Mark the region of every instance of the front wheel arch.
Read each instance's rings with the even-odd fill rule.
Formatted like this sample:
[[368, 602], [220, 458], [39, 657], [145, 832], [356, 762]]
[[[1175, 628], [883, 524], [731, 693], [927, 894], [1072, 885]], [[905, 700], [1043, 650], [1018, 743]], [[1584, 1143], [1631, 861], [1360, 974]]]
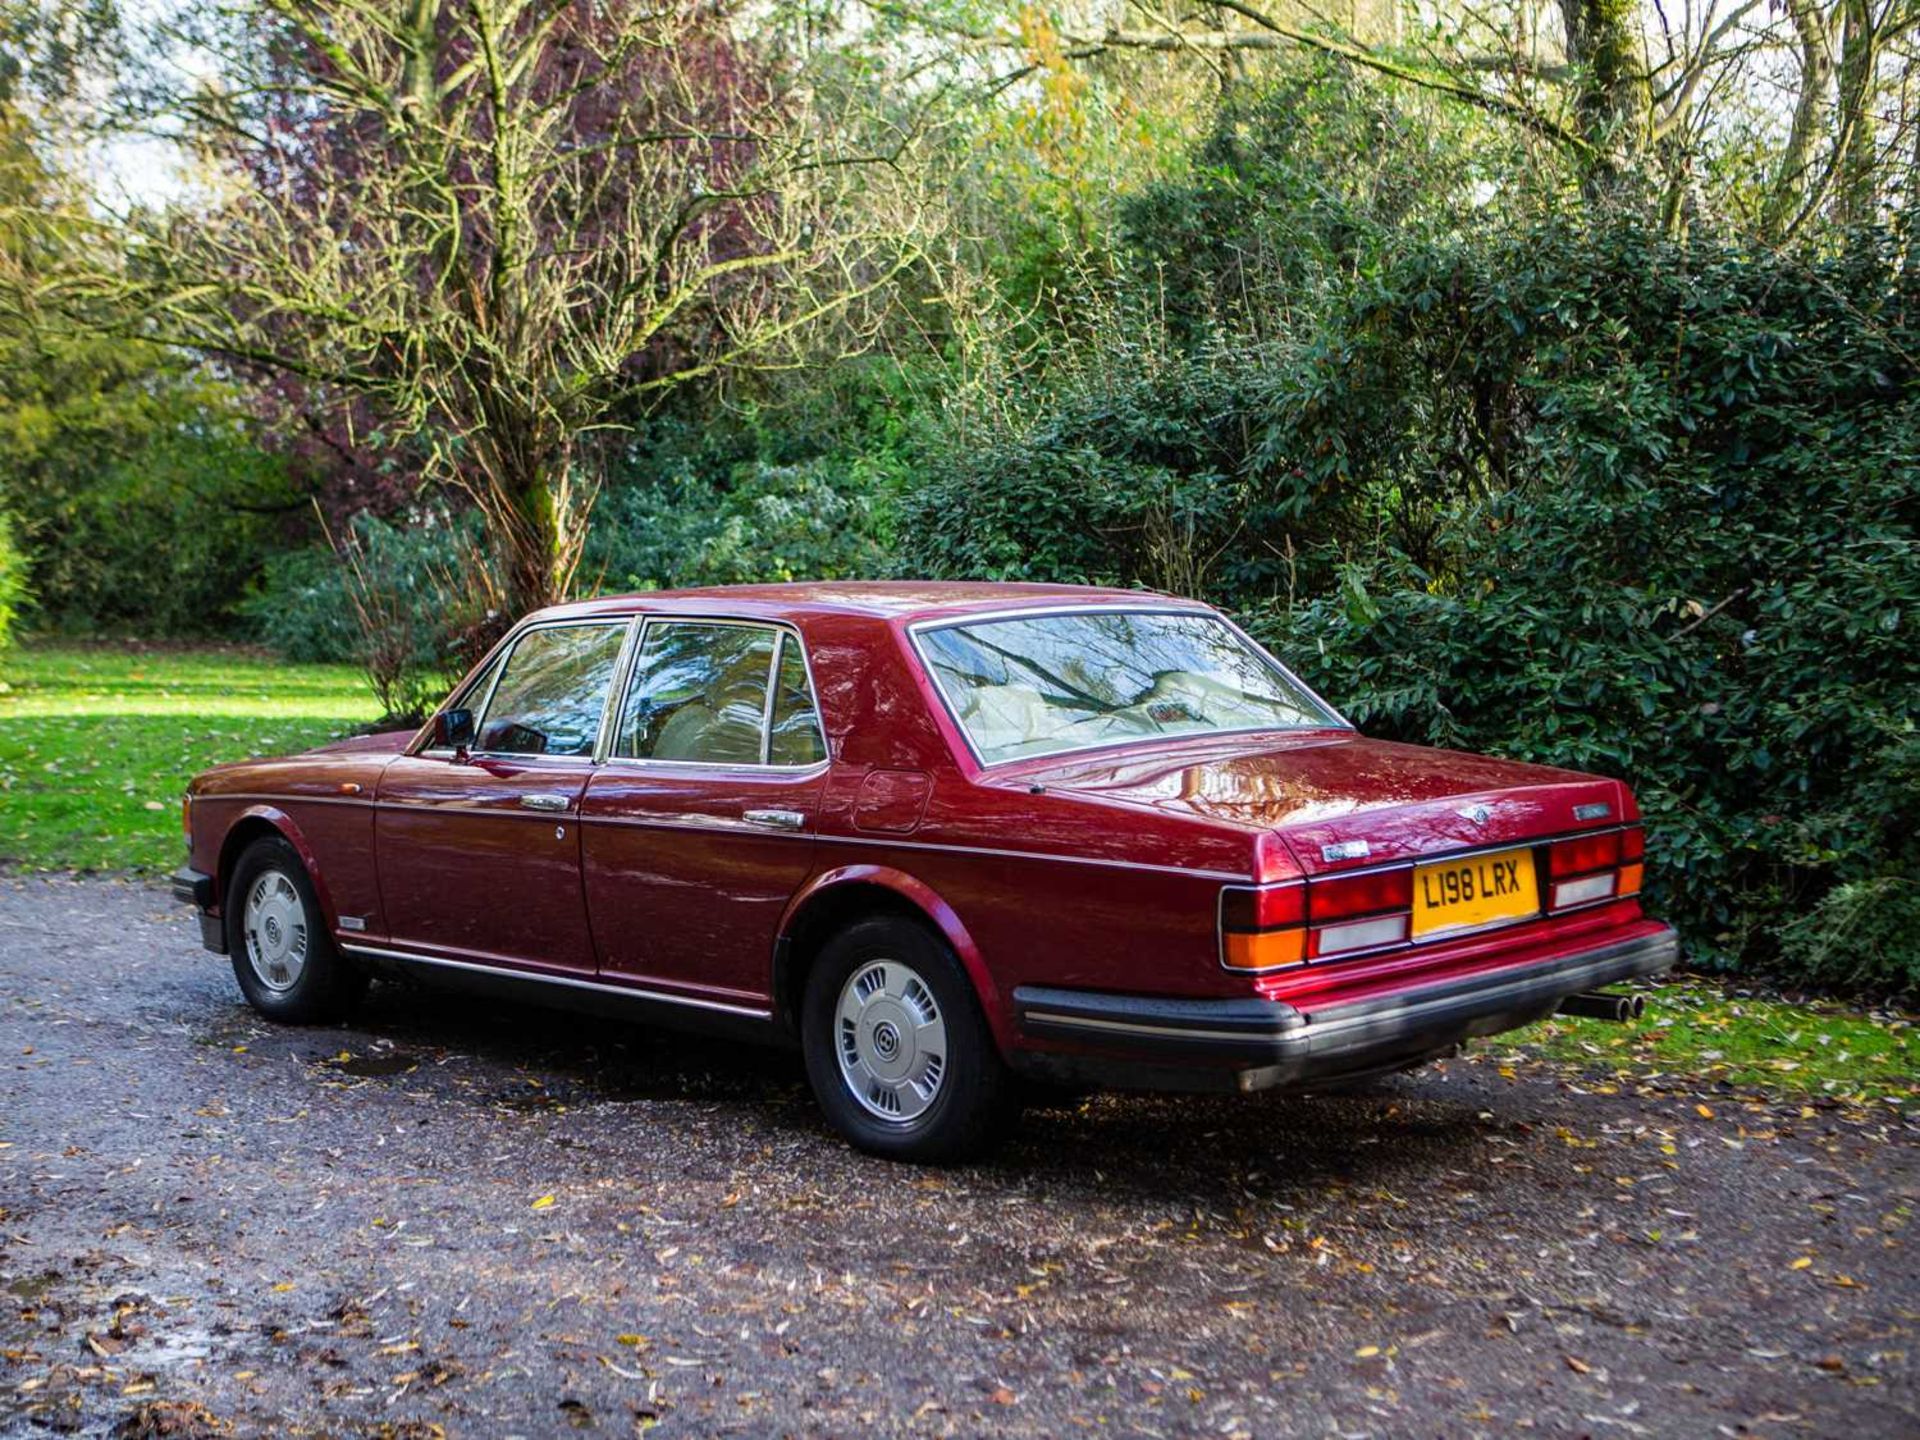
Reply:
[[217, 864], [216, 894], [224, 917], [228, 905], [231, 879], [240, 857], [257, 841], [264, 838], [279, 838], [291, 845], [301, 861], [330, 934], [335, 926], [335, 911], [323, 872], [306, 840], [290, 817], [276, 807], [256, 806], [246, 811], [231, 825], [223, 838]]

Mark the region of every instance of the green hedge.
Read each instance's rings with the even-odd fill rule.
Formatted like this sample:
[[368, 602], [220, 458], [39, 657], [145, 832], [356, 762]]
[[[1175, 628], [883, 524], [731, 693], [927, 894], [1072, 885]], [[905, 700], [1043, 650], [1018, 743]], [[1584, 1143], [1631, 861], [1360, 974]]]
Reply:
[[1102, 387], [1132, 408], [1089, 404], [1084, 364], [1025, 424], [941, 465], [908, 510], [911, 565], [938, 573], [1162, 583], [1173, 572], [1136, 517], [1159, 496], [1185, 497], [1188, 587], [1232, 607], [1372, 733], [1562, 764], [1628, 778], [1648, 813], [1650, 902], [1681, 923], [1694, 964], [1760, 969], [1887, 992], [1919, 992], [1920, 649], [1914, 634], [1920, 603], [1920, 281], [1871, 235], [1836, 256], [1776, 255], [1702, 237], [1675, 244], [1635, 227], [1545, 227], [1416, 245], [1237, 350], [1223, 335], [1133, 366], [1101, 358]]
[[27, 598], [27, 559], [18, 544], [14, 523], [4, 511], [0, 511], [0, 651], [4, 651], [11, 642], [18, 614]]

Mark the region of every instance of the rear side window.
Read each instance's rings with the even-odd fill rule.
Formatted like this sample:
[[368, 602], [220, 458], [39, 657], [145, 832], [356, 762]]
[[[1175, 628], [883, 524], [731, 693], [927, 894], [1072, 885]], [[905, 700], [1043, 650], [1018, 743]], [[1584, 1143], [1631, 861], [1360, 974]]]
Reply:
[[591, 757], [625, 632], [625, 625], [546, 626], [528, 631], [515, 643], [484, 713], [477, 722], [476, 750], [490, 753]]
[[798, 637], [774, 627], [754, 624], [655, 620], [647, 624], [616, 734], [614, 754], [633, 759], [738, 766], [806, 766], [826, 759], [825, 741]]
[[647, 627], [618, 732], [616, 754], [631, 758], [695, 763], [755, 765], [764, 763], [769, 686], [779, 634], [769, 627], [688, 622], [650, 622]]
[[804, 766], [824, 760], [827, 752], [800, 642], [791, 634], [783, 635], [772, 710], [769, 760], [773, 765]]

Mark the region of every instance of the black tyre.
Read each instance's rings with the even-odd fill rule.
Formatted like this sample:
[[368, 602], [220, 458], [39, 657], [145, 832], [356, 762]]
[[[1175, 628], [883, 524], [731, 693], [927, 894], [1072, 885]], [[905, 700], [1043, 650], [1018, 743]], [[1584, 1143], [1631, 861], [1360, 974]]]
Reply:
[[343, 1018], [365, 991], [368, 977], [340, 955], [327, 929], [310, 880], [296, 850], [282, 838], [258, 839], [243, 852], [232, 871], [224, 899], [229, 953], [237, 981], [251, 1006], [267, 1019], [294, 1024], [328, 1023]]
[[925, 1163], [947, 1163], [978, 1157], [1003, 1139], [1019, 1112], [1019, 1091], [997, 1050], [967, 975], [946, 944], [926, 926], [903, 918], [878, 917], [855, 923], [828, 942], [809, 974], [801, 1016], [803, 1054], [813, 1091], [834, 1127], [857, 1147], [885, 1157]]

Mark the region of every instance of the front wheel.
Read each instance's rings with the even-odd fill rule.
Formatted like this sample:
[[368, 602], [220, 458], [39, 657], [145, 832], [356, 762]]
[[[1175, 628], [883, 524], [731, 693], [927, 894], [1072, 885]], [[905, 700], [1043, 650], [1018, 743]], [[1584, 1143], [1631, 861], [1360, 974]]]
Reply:
[[919, 923], [892, 917], [878, 917], [854, 924], [828, 942], [809, 976], [802, 1008], [802, 1047], [812, 1089], [834, 1127], [857, 1147], [891, 1158], [935, 1164], [980, 1156], [1004, 1137], [1018, 1111], [1018, 1091], [994, 1044], [969, 980], [945, 943]]
[[225, 897], [229, 952], [237, 980], [250, 1005], [267, 1019], [294, 1024], [326, 1023], [343, 1018], [366, 988], [367, 977], [342, 957], [331, 939], [310, 880], [297, 852], [286, 840], [276, 837], [257, 840], [243, 852], [232, 871]]

